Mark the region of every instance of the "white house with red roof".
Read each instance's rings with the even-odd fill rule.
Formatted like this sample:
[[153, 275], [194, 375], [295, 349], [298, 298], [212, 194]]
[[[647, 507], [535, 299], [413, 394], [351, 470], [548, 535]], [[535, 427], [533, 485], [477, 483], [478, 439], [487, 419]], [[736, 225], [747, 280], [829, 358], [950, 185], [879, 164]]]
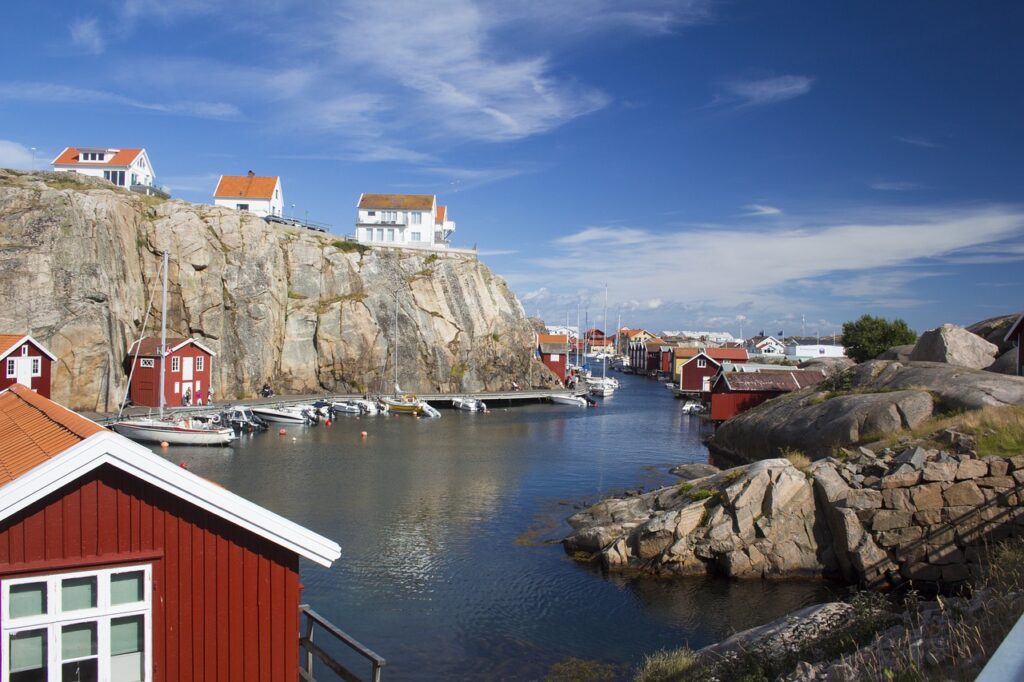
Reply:
[[274, 216], [282, 217], [284, 205], [283, 192], [279, 176], [258, 176], [251, 170], [245, 176], [231, 176], [221, 175], [213, 196], [215, 205], [252, 213], [260, 217]]
[[66, 147], [52, 163], [53, 170], [60, 172], [73, 172], [104, 179], [118, 186], [127, 188], [138, 187], [155, 187], [155, 174], [147, 153], [145, 149], [133, 148], [76, 147]]
[[355, 236], [359, 242], [384, 245], [447, 248], [450, 235], [456, 230], [454, 222], [450, 220], [446, 206], [438, 205], [436, 195], [373, 194], [363, 193], [358, 200]]

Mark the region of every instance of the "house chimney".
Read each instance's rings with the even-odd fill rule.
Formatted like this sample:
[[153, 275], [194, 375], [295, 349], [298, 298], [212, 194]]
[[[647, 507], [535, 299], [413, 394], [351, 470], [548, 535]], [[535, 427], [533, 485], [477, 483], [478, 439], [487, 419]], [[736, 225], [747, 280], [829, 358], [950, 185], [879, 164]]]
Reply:
[[250, 170], [249, 170], [247, 174], [250, 178], [255, 176], [254, 171]]

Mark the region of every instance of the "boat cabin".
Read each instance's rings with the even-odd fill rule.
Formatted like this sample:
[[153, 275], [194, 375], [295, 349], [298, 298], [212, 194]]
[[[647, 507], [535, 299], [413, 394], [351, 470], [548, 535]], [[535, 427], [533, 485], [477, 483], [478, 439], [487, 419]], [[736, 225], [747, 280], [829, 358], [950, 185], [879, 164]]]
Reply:
[[[190, 338], [168, 338], [165, 357], [164, 406], [182, 406], [188, 398], [188, 404], [195, 405], [207, 402], [207, 392], [211, 389], [212, 367], [214, 352], [194, 339]], [[134, 405], [159, 407], [160, 365], [160, 338], [148, 335], [131, 346], [128, 353], [131, 380], [130, 397]]]
[[313, 613], [300, 605], [299, 563], [302, 557], [327, 568], [341, 555], [339, 545], [174, 464], [149, 450], [17, 384], [0, 394], [0, 647], [0, 679], [58, 681], [67, 679], [169, 681], [192, 679], [295, 681], [300, 675], [300, 615]]
[[31, 336], [14, 334], [0, 334], [0, 362], [2, 366], [0, 373], [0, 390], [4, 390], [15, 384], [20, 384], [48, 398], [50, 394], [52, 365], [56, 357]]

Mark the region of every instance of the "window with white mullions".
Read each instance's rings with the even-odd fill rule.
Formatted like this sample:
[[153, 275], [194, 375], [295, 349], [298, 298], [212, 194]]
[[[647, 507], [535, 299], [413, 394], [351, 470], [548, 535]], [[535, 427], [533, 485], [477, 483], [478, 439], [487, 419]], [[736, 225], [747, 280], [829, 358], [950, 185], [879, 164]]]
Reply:
[[116, 682], [144, 682], [152, 679], [151, 567], [146, 565], [6, 580], [2, 584], [3, 623], [0, 677], [5, 682], [94, 682], [101, 679]]

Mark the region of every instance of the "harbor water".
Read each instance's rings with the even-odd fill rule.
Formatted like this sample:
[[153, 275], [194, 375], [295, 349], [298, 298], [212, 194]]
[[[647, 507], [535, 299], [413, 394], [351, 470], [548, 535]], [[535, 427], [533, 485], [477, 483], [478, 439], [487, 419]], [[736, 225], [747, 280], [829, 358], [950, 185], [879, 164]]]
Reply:
[[[491, 404], [489, 414], [444, 410], [442, 419], [419, 419], [408, 416], [340, 417], [330, 426], [289, 427], [283, 437], [273, 430], [241, 439], [231, 448], [171, 448], [160, 452], [176, 463], [341, 544], [342, 556], [330, 569], [302, 562], [303, 601], [388, 660], [384, 680], [540, 680], [571, 658], [604, 663], [624, 680], [647, 653], [684, 644], [699, 647], [829, 597], [827, 586], [813, 581], [738, 582], [715, 578], [662, 578], [602, 574], [599, 568], [570, 560], [557, 542], [570, 531], [566, 518], [582, 505], [625, 490], [652, 489], [678, 481], [666, 471], [678, 463], [707, 461], [699, 418], [681, 414], [680, 405], [659, 381], [617, 374], [623, 387], [592, 409], [538, 403], [512, 407]], [[355, 657], [344, 658], [360, 675], [369, 670]]]

